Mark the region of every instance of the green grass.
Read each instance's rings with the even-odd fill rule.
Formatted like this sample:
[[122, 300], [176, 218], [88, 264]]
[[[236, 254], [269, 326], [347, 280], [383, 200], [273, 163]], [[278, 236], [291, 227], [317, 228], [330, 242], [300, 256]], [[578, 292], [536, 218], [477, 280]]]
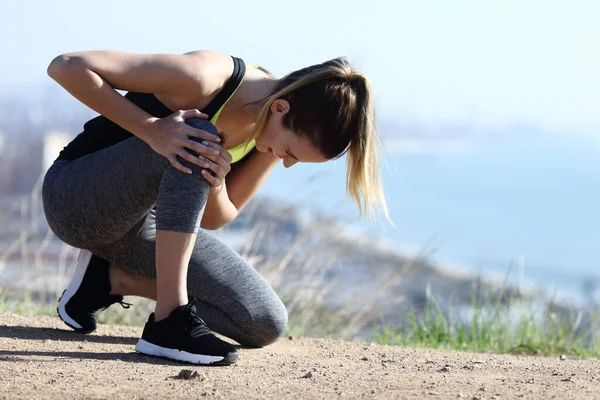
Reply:
[[570, 355], [596, 358], [600, 356], [600, 350], [598, 338], [598, 320], [595, 313], [573, 313], [555, 312], [552, 301], [539, 310], [527, 300], [521, 299], [502, 304], [500, 295], [489, 294], [478, 302], [475, 295], [469, 308], [460, 312], [454, 307], [451, 312], [439, 306], [433, 297], [429, 296], [423, 311], [419, 313], [413, 310], [409, 312], [406, 325], [393, 327], [386, 325], [377, 330], [375, 338], [378, 343], [392, 345], [481, 352], [546, 355]]
[[41, 303], [34, 300], [29, 292], [11, 290], [6, 288], [0, 288], [0, 312], [9, 312], [22, 315], [31, 316], [41, 315], [45, 316], [56, 315], [56, 306]]
[[[552, 303], [537, 311], [527, 300], [503, 301], [499, 293], [490, 292], [480, 300], [474, 295], [470, 307], [460, 311], [454, 306], [450, 312], [439, 306], [431, 294], [422, 312], [414, 310], [407, 313], [406, 324], [392, 328], [388, 323], [376, 329], [375, 338], [376, 343], [401, 346], [481, 352], [544, 355], [564, 355], [599, 358], [600, 348], [597, 336], [598, 321], [595, 315], [589, 312], [585, 318], [582, 313], [564, 315], [555, 311]], [[340, 337], [336, 335], [345, 322], [327, 310], [317, 311], [307, 305], [306, 309], [299, 309], [290, 314], [290, 322], [285, 335], [323, 337]], [[137, 326], [143, 326], [154, 305], [153, 301], [132, 297], [133, 307], [125, 310], [116, 305], [97, 314], [98, 323]], [[55, 304], [44, 304], [35, 301], [26, 293], [9, 292], [3, 289], [0, 293], [0, 310], [26, 315], [56, 315]]]

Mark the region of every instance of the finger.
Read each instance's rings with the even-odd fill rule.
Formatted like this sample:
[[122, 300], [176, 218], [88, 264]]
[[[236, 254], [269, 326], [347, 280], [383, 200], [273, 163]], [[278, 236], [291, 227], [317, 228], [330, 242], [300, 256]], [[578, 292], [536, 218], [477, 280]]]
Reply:
[[225, 162], [229, 165], [232, 161], [232, 157], [230, 153], [225, 149], [227, 148], [222, 147], [222, 149], [220, 152], [220, 157], [222, 157]]
[[200, 129], [194, 128], [186, 124], [182, 131], [183, 134], [189, 137], [189, 136], [201, 139], [206, 141], [213, 142], [220, 142], [221, 138], [218, 136], [204, 130]]
[[196, 109], [192, 109], [188, 110], [180, 110], [180, 115], [183, 119], [192, 118], [197, 117], [195, 118], [200, 118], [207, 119], [208, 115], [203, 113]]
[[[227, 151], [226, 146], [225, 148], [226, 141], [223, 142], [219, 144], [210, 143], [210, 142], [206, 145], [208, 145], [219, 150], [220, 151], [220, 155], [224, 158], [226, 162], [230, 164], [232, 162], [232, 158], [231, 154]], [[226, 140], [228, 140], [228, 135], [223, 132], [221, 132], [221, 134], [226, 136]]]
[[[182, 146], [194, 151], [199, 155], [201, 154], [208, 157], [212, 155], [216, 156], [220, 154], [218, 150], [216, 150], [210, 146], [191, 140], [187, 140]], [[205, 143], [210, 143], [208, 142], [202, 142]]]
[[230, 166], [231, 163], [233, 159], [232, 158], [231, 154], [227, 151], [225, 150], [221, 155], [228, 165]]
[[201, 159], [194, 154], [193, 154], [189, 152], [182, 148], [178, 154], [182, 159], [184, 159], [192, 164], [196, 165], [200, 167], [204, 167], [204, 163], [203, 160], [205, 159]]
[[222, 150], [220, 154], [227, 163], [227, 164], [231, 164], [232, 160], [232, 158], [231, 154], [227, 151], [226, 146], [227, 141], [229, 140], [229, 136], [226, 133], [222, 132], [223, 133], [221, 134], [225, 136], [225, 140], [221, 143]]
[[[219, 151], [220, 156], [228, 163], [232, 163], [232, 157], [230, 153], [221, 144], [217, 144], [213, 142], [203, 142], [204, 145], [211, 147]], [[214, 160], [214, 158], [210, 157], [208, 158], [210, 158]]]
[[[231, 162], [226, 160], [222, 153], [218, 155], [212, 155], [205, 157], [207, 158], [212, 162], [216, 164], [224, 171], [224, 175], [226, 175], [231, 169]], [[225, 153], [228, 155], [227, 151]]]
[[221, 132], [220, 131], [219, 136], [221, 139], [221, 144], [224, 146], [227, 142], [229, 138], [227, 134], [223, 132]]
[[220, 185], [220, 180], [209, 173], [208, 170], [205, 169], [201, 171], [201, 172], [203, 176], [211, 185], [211, 186], [216, 187]]
[[226, 149], [219, 143], [217, 143], [209, 141], [202, 141], [202, 144], [206, 146], [210, 147], [215, 150], [217, 150], [219, 154], [220, 154], [226, 151]]
[[225, 177], [226, 173], [222, 166], [217, 163], [205, 158], [201, 156], [197, 157], [200, 161], [203, 168], [207, 168], [214, 172], [217, 177], [221, 179]]
[[179, 162], [175, 156], [169, 156], [168, 159], [173, 167], [174, 167], [180, 171], [187, 174], [191, 174], [192, 173], [191, 169], [188, 168]]
[[[227, 164], [231, 164], [232, 159], [231, 156], [225, 147], [222, 146], [215, 143], [208, 142], [202, 142], [204, 145], [210, 147], [219, 151], [219, 154], [212, 153], [215, 155], [207, 155], [207, 157], [216, 162], [219, 162], [219, 159], [222, 159]], [[225, 167], [222, 163], [221, 166]]]

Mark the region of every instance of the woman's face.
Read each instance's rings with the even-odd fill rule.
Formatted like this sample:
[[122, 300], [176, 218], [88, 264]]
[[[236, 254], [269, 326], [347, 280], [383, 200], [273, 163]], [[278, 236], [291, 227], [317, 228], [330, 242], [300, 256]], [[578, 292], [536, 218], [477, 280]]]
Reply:
[[256, 139], [256, 149], [261, 152], [267, 152], [272, 153], [283, 160], [284, 167], [288, 168], [299, 162], [325, 162], [327, 160], [320, 152], [307, 138], [298, 135], [291, 130], [284, 128], [282, 122], [283, 117], [290, 109], [290, 104], [286, 100], [278, 99], [271, 106], [271, 114], [263, 131]]

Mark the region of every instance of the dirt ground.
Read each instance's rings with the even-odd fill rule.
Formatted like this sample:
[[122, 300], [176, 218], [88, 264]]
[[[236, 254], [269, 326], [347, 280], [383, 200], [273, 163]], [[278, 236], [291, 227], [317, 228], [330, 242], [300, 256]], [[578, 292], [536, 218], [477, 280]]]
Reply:
[[[556, 399], [585, 399], [600, 398], [600, 362], [596, 360], [561, 359], [557, 357], [539, 357], [481, 354], [393, 347], [373, 344], [302, 338], [283, 338], [275, 344], [263, 349], [241, 349], [239, 363], [224, 367], [199, 367], [143, 356], [133, 350], [142, 329], [117, 326], [101, 326], [95, 334], [84, 336], [69, 331], [57, 317], [28, 317], [0, 312], [0, 399], [165, 399], [176, 398], [273, 399], [353, 398], [396, 399], [504, 399], [523, 398]], [[184, 368], [198, 373], [194, 378], [184, 379], [177, 377]]]

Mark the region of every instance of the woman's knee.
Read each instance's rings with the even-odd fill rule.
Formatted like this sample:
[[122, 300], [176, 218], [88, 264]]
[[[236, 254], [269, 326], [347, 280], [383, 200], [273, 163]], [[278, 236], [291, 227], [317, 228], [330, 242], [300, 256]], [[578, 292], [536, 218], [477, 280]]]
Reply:
[[284, 304], [277, 298], [278, 302], [270, 306], [261, 312], [259, 317], [254, 320], [252, 326], [249, 330], [249, 335], [245, 343], [241, 343], [242, 345], [250, 347], [264, 347], [277, 341], [286, 331], [288, 322], [288, 314]]

